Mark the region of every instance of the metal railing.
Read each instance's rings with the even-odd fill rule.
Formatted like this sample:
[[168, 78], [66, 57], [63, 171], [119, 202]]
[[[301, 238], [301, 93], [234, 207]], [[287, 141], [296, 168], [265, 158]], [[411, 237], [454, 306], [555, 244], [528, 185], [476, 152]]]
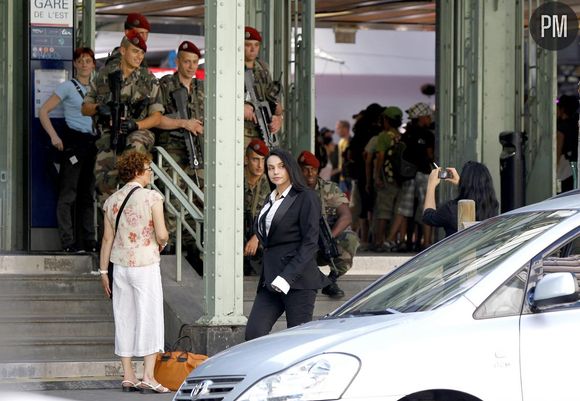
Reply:
[[[177, 264], [176, 281], [181, 281], [182, 250], [182, 229], [185, 228], [194, 238], [196, 247], [203, 253], [203, 237], [202, 233], [203, 215], [203, 211], [196, 205], [201, 205], [203, 210], [204, 200], [204, 195], [202, 191], [180, 167], [168, 153], [166, 150], [159, 146], [155, 148], [157, 152], [157, 160], [151, 166], [155, 175], [155, 179], [151, 182], [151, 187], [164, 194], [166, 210], [176, 217], [176, 233], [175, 244]], [[161, 190], [157, 183], [161, 181], [165, 189]], [[193, 220], [193, 225], [186, 219], [189, 215]], [[173, 199], [177, 200], [177, 208], [172, 202]]]

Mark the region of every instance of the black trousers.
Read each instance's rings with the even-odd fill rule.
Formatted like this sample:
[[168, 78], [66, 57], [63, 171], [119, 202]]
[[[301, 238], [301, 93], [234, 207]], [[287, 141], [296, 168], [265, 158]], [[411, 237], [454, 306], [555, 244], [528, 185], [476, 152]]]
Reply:
[[273, 326], [280, 316], [285, 312], [288, 328], [293, 327], [312, 320], [313, 313], [317, 290], [313, 289], [290, 289], [288, 294], [273, 292], [264, 287], [260, 287], [257, 293], [248, 321], [245, 335], [245, 339], [249, 340], [269, 334]]
[[75, 245], [76, 240], [73, 214], [75, 204], [80, 218], [80, 228], [82, 239], [85, 242], [95, 242], [94, 208], [94, 170], [96, 151], [93, 138], [86, 134], [81, 133], [68, 128], [68, 132], [62, 137], [66, 149], [63, 151], [59, 176], [59, 195], [57, 203], [57, 218], [61, 243], [64, 248]]

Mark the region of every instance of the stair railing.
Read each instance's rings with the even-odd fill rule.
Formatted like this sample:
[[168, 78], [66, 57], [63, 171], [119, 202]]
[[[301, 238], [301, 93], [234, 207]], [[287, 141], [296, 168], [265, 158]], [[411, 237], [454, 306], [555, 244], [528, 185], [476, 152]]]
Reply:
[[[163, 194], [165, 198], [164, 202], [166, 210], [176, 217], [177, 222], [175, 244], [177, 264], [176, 262], [176, 281], [181, 282], [182, 250], [182, 229], [185, 228], [194, 238], [196, 247], [203, 253], [203, 236], [202, 231], [203, 219], [203, 211], [196, 205], [204, 205], [204, 195], [202, 191], [166, 151], [160, 146], [155, 147], [157, 154], [157, 161], [151, 164], [155, 177], [150, 186]], [[160, 181], [164, 184], [164, 189], [162, 192], [156, 183], [156, 179]], [[194, 221], [193, 227], [186, 219], [189, 215]], [[180, 187], [179, 183], [180, 179], [184, 184], [184, 190]], [[177, 199], [177, 207], [172, 203], [172, 199]]]

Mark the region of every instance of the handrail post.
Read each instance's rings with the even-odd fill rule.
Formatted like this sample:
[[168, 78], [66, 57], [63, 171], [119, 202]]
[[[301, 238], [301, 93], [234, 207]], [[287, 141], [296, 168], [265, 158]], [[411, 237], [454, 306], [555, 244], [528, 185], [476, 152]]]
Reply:
[[458, 217], [457, 223], [458, 231], [466, 228], [470, 225], [465, 223], [472, 223], [476, 221], [475, 201], [470, 199], [463, 199], [458, 201], [458, 210], [457, 219]]
[[182, 275], [182, 222], [183, 210], [183, 206], [180, 206], [180, 211], [179, 216], [176, 216], [177, 221], [175, 247], [176, 245], [176, 281], [181, 283]]

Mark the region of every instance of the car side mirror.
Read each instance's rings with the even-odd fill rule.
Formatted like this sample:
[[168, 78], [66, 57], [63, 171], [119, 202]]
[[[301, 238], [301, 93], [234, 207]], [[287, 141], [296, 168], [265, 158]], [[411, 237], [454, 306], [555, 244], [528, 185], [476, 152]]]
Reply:
[[534, 307], [542, 307], [566, 303], [576, 302], [579, 298], [579, 288], [578, 283], [574, 274], [567, 272], [545, 274], [546, 275], [539, 280], [535, 288], [533, 297]]

